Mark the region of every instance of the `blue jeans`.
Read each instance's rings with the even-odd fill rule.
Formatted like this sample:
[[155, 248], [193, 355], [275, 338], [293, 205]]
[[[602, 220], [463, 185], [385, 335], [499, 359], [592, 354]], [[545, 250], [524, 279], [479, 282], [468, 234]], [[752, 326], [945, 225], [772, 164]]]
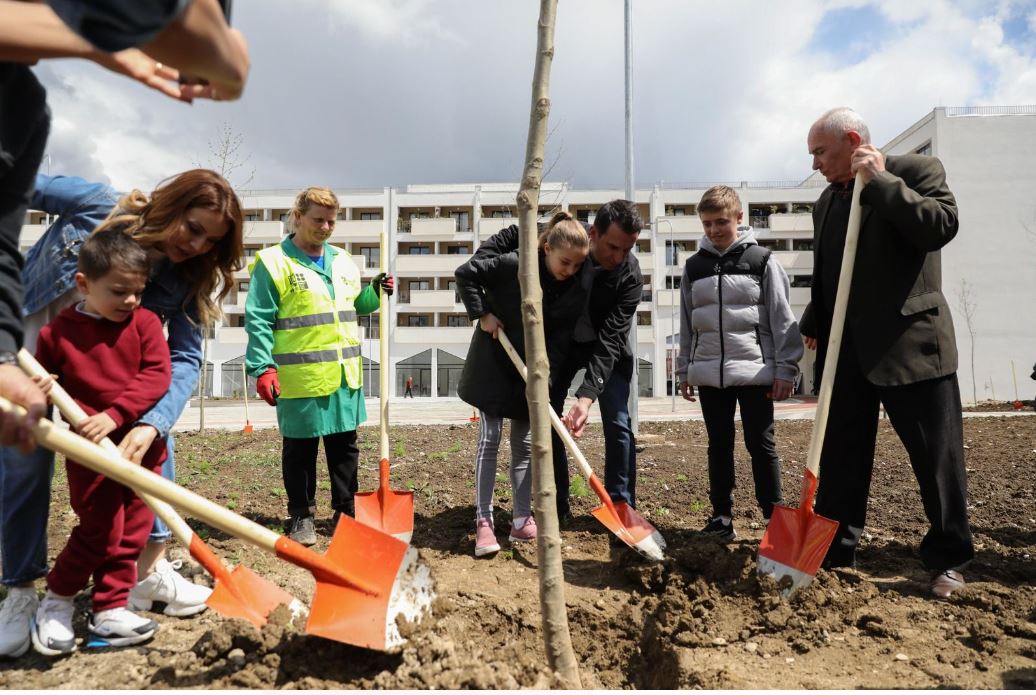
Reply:
[[[0, 452], [0, 560], [2, 564], [2, 585], [11, 586], [33, 581], [47, 574], [47, 529], [50, 500], [50, 491], [54, 467], [54, 453], [41, 447], [28, 454], [23, 454], [13, 447], [1, 447]], [[162, 476], [170, 480], [176, 479], [172, 436], [166, 439], [168, 456], [162, 467]], [[171, 531], [156, 517], [149, 540], [163, 542], [171, 538]]]
[[632, 430], [628, 406], [628, 400], [630, 392], [630, 380], [614, 370], [598, 400], [605, 440], [605, 488], [612, 500], [618, 502], [623, 501], [635, 508], [636, 492], [636, 461], [635, 440]]

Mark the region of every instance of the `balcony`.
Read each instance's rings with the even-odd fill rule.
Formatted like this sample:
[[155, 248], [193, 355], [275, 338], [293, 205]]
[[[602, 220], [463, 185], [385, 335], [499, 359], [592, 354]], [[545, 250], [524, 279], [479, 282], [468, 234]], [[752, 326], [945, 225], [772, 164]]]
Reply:
[[364, 242], [379, 241], [380, 236], [385, 229], [385, 220], [339, 220], [329, 241], [333, 244], [338, 244], [354, 242]]
[[34, 225], [22, 225], [19, 241], [19, 247], [23, 249], [28, 249], [40, 239], [47, 229], [47, 225], [39, 224]]
[[519, 221], [517, 217], [481, 217], [479, 224], [479, 237], [480, 241], [484, 241], [494, 234], [507, 227], [513, 225], [518, 225]]
[[702, 236], [704, 231], [699, 218], [695, 215], [689, 216], [677, 216], [660, 218], [655, 226], [658, 239], [668, 239], [671, 231], [676, 237], [683, 238], [698, 238]]
[[270, 244], [279, 243], [282, 239], [284, 235], [284, 226], [282, 222], [278, 221], [246, 221], [244, 224], [244, 243], [249, 244]]
[[773, 233], [792, 232], [813, 232], [813, 224], [812, 215], [808, 213], [779, 213], [769, 215], [769, 228]]
[[410, 293], [410, 300], [408, 306], [410, 311], [428, 310], [449, 311], [454, 311], [457, 305], [456, 296], [454, 290], [412, 290]]
[[445, 273], [452, 274], [456, 269], [470, 258], [470, 254], [436, 254], [414, 255], [401, 254], [396, 256], [395, 273], [402, 275]]
[[636, 256], [642, 272], [654, 270], [654, 254], [650, 251], [645, 252], [638, 252]]
[[466, 346], [470, 341], [473, 327], [397, 327], [395, 330], [394, 339], [396, 343], [403, 344], [433, 345], [441, 348], [446, 344]]
[[779, 261], [788, 274], [807, 274], [812, 272], [813, 266], [813, 251], [777, 251], [772, 254], [774, 258]]
[[415, 218], [410, 220], [410, 233], [412, 237], [419, 237], [422, 239], [436, 239], [449, 240], [454, 238], [458, 231], [457, 224], [457, 220], [451, 217], [446, 217], [442, 218]]
[[643, 326], [637, 325], [637, 340], [639, 344], [650, 344], [654, 342], [654, 332], [652, 326]]

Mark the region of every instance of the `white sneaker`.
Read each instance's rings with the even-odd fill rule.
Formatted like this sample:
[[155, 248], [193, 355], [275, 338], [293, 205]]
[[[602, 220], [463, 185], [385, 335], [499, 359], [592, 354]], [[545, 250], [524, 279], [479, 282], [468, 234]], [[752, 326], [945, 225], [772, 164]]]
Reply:
[[10, 587], [6, 598], [0, 608], [0, 657], [16, 658], [25, 654], [31, 644], [32, 623], [33, 617], [39, 606], [39, 601], [34, 587]]
[[176, 617], [185, 617], [197, 614], [206, 609], [206, 601], [212, 592], [210, 588], [195, 584], [176, 572], [182, 567], [182, 561], [178, 560], [173, 562], [163, 559], [156, 564], [155, 572], [140, 582], [130, 591], [128, 605], [129, 609], [140, 611], [157, 610], [156, 604], [165, 604], [161, 611], [166, 615]]
[[60, 656], [72, 653], [76, 648], [72, 624], [74, 612], [73, 596], [60, 596], [48, 590], [34, 617], [31, 638], [36, 651], [47, 656]]
[[151, 638], [160, 626], [154, 621], [137, 615], [124, 607], [120, 607], [94, 613], [89, 624], [89, 637], [86, 646], [90, 648], [122, 647], [141, 643]]

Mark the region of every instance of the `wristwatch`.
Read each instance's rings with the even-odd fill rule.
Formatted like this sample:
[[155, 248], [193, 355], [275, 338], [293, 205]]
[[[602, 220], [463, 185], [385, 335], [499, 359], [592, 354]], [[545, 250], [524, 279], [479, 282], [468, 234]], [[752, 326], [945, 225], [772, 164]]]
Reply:
[[17, 355], [15, 352], [9, 351], [0, 351], [0, 365], [12, 364], [16, 365], [18, 364]]

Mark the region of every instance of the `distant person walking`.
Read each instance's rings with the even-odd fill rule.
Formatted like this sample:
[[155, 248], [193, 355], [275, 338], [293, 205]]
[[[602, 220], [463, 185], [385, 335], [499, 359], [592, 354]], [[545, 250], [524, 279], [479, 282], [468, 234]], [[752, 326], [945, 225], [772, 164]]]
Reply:
[[404, 398], [408, 396], [413, 398], [412, 388], [413, 386], [413, 376], [407, 376], [405, 383], [405, 391]]

